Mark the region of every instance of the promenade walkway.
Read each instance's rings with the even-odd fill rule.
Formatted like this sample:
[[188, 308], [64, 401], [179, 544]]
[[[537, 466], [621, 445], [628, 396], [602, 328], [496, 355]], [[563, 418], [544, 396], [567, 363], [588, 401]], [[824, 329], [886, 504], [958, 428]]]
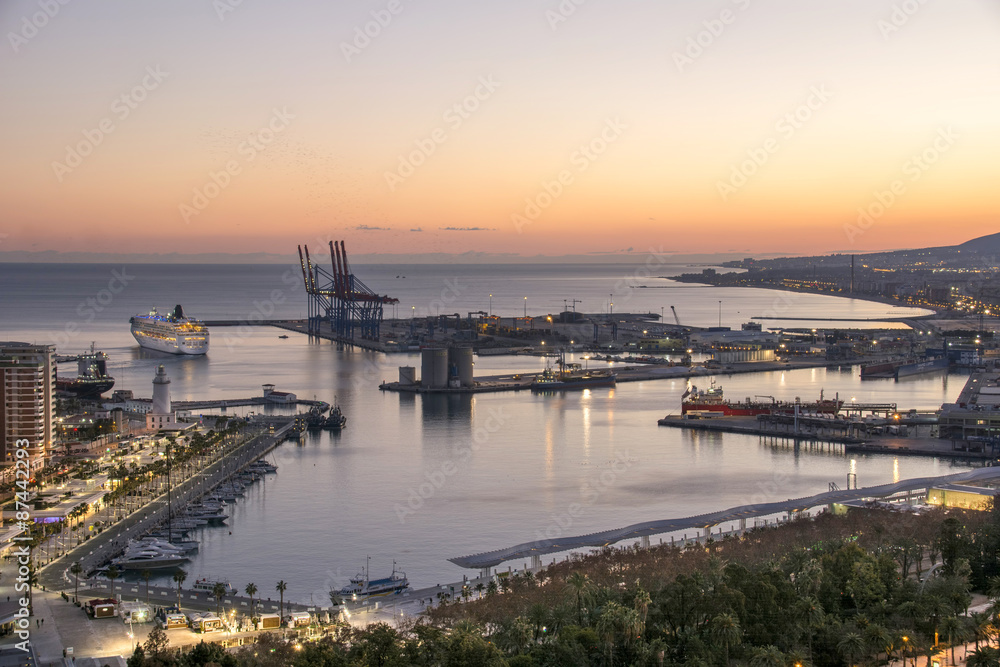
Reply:
[[583, 535], [556, 539], [543, 539], [493, 551], [448, 559], [461, 567], [484, 570], [510, 560], [531, 557], [537, 566], [540, 555], [590, 547], [605, 547], [625, 540], [641, 538], [688, 529], [707, 529], [725, 522], [740, 521], [742, 526], [748, 518], [770, 516], [804, 511], [812, 508], [836, 503], [888, 497], [904, 492], [909, 492], [945, 483], [979, 482], [1000, 478], [1000, 467], [989, 467], [947, 476], [914, 478], [896, 483], [856, 489], [830, 491], [807, 497], [775, 502], [740, 506], [716, 512], [681, 518], [644, 522], [616, 529]]
[[[87, 574], [92, 573], [125, 548], [129, 540], [136, 539], [166, 522], [168, 509], [165, 493], [65, 554], [42, 567], [38, 573], [39, 584], [50, 589], [71, 588], [73, 580], [68, 570], [72, 563], [79, 561]], [[234, 451], [178, 484], [171, 491], [171, 500], [176, 505], [182, 505], [200, 496], [246, 465], [258, 459], [282, 441], [292, 424], [288, 422], [273, 433], [261, 433]]]

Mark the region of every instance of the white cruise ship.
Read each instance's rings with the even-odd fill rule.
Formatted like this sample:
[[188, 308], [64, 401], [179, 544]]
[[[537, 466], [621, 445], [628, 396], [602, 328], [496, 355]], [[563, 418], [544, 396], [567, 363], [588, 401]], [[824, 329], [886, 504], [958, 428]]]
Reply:
[[207, 354], [209, 344], [209, 330], [201, 321], [185, 317], [181, 306], [177, 305], [169, 315], [159, 314], [155, 308], [149, 314], [133, 316], [130, 320], [132, 334], [141, 347], [174, 354], [193, 355]]

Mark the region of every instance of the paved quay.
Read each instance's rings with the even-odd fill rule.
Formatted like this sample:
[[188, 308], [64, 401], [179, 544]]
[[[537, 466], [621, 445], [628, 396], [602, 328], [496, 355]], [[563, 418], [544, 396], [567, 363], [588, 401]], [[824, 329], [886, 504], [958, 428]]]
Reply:
[[[136, 539], [158, 527], [167, 520], [167, 499], [165, 493], [60, 557], [43, 566], [39, 571], [39, 584], [48, 588], [58, 588], [72, 586], [72, 579], [68, 571], [72, 563], [79, 561], [87, 574], [92, 573], [125, 548], [129, 540]], [[181, 505], [197, 498], [246, 465], [258, 459], [280, 443], [292, 425], [288, 423], [270, 433], [260, 434], [243, 445], [171, 489], [171, 500], [176, 505]]]

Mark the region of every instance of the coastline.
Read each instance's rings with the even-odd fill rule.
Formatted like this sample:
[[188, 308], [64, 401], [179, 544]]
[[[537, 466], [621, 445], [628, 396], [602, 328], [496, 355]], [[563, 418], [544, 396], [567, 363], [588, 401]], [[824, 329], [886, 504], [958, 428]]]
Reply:
[[[751, 285], [729, 285], [690, 280], [681, 280], [679, 276], [659, 276], [662, 278], [686, 284], [720, 288], [729, 287], [743, 289], [764, 289], [794, 293], [810, 294], [865, 301], [904, 308], [915, 308], [932, 311], [930, 314], [887, 318], [883, 321], [900, 321], [910, 319], [927, 319], [940, 316], [946, 309], [922, 305], [914, 305], [901, 302], [897, 299], [866, 294], [862, 295], [856, 295], [830, 292], [816, 289], [797, 288], [769, 284]], [[858, 321], [877, 321], [870, 318]]]

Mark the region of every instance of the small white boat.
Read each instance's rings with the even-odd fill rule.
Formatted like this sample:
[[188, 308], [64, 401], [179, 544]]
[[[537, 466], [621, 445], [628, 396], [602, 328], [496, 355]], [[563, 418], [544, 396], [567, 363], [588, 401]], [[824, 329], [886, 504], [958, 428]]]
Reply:
[[224, 595], [236, 595], [238, 592], [234, 586], [232, 586], [228, 580], [221, 580], [209, 578], [200, 578], [191, 586], [192, 590], [205, 592], [214, 595], [215, 588], [216, 584], [221, 584], [225, 587], [225, 591]]

